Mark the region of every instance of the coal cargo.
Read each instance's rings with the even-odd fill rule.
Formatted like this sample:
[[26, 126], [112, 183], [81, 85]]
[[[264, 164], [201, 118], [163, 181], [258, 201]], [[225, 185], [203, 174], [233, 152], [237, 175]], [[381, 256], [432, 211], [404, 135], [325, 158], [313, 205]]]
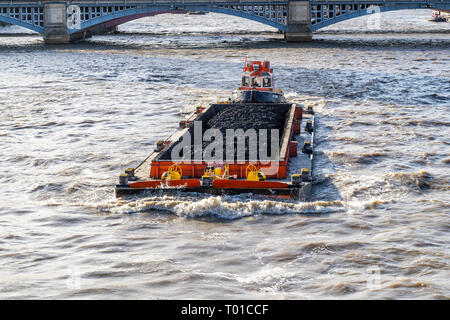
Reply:
[[[280, 146], [286, 118], [289, 111], [290, 104], [272, 104], [268, 105], [260, 104], [247, 104], [243, 105], [229, 104], [224, 105], [216, 105], [215, 111], [202, 117], [202, 136], [209, 129], [219, 129], [224, 139], [223, 144], [223, 156], [225, 159], [226, 151], [226, 144], [225, 142], [227, 129], [237, 130], [241, 129], [245, 132], [250, 129], [254, 129], [257, 135], [260, 129], [267, 129], [267, 139], [262, 141], [258, 138], [256, 149], [258, 159], [250, 159], [253, 160], [259, 160], [260, 143], [269, 144], [266, 149], [267, 155], [271, 155], [272, 151], [272, 146], [270, 146], [271, 136], [271, 130], [275, 129], [279, 131], [278, 142], [278, 146]], [[238, 159], [237, 142], [235, 137], [234, 150], [234, 160], [249, 160], [249, 148], [255, 146], [250, 146], [249, 139], [247, 136], [245, 142], [245, 159]], [[159, 160], [171, 160], [171, 154], [176, 143], [160, 156]], [[209, 144], [215, 141], [206, 141], [202, 143], [202, 154]], [[191, 146], [193, 146], [194, 142], [194, 138], [191, 129]], [[194, 148], [191, 147], [191, 158], [189, 159], [194, 159]], [[180, 156], [184, 156], [181, 151]]]

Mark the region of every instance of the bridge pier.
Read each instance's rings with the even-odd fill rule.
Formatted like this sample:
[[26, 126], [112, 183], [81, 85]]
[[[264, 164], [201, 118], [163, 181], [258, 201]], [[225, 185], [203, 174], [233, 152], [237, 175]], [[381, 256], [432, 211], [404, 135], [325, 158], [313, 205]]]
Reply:
[[70, 43], [70, 36], [67, 31], [67, 22], [66, 13], [67, 7], [66, 3], [46, 2], [44, 5], [44, 23], [45, 31], [43, 36], [45, 44], [53, 44]]
[[66, 44], [75, 41], [92, 37], [92, 35], [97, 34], [113, 33], [117, 32], [117, 26], [111, 27], [107, 27], [103, 24], [100, 24], [89, 29], [69, 34], [67, 27], [67, 4], [59, 2], [51, 2], [49, 1], [44, 3], [44, 25], [45, 31], [43, 36], [45, 44]]
[[305, 42], [312, 41], [312, 34], [310, 24], [311, 19], [310, 16], [310, 1], [289, 1], [289, 9], [288, 24], [287, 29], [285, 33], [285, 37], [286, 41], [291, 42]]

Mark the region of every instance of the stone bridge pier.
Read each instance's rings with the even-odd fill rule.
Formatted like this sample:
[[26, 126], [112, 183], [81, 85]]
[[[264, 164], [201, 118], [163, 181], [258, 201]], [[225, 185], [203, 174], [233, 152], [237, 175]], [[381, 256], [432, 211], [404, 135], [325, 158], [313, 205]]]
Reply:
[[303, 42], [312, 41], [312, 34], [310, 24], [311, 19], [310, 14], [310, 1], [289, 1], [288, 22], [287, 30], [285, 32], [285, 37], [286, 41], [291, 42]]
[[47, 44], [66, 44], [75, 41], [91, 37], [94, 34], [101, 34], [116, 30], [115, 28], [111, 30], [107, 30], [101, 26], [96, 26], [91, 29], [69, 34], [67, 27], [67, 4], [59, 1], [49, 0], [44, 2], [44, 20], [45, 30], [43, 36], [44, 42]]
[[110, 32], [114, 32], [118, 29], [115, 27], [107, 29], [102, 25], [95, 26], [88, 30], [84, 30], [76, 33], [69, 34], [67, 27], [67, 4], [59, 1], [53, 1], [49, 0], [44, 2], [44, 20], [45, 30], [43, 36], [44, 42], [47, 44], [64, 44], [91, 37], [94, 34], [102, 34]]
[[44, 19], [45, 31], [43, 36], [45, 43], [53, 44], [54, 43], [66, 43], [70, 42], [71, 38], [67, 31], [67, 21], [66, 12], [67, 8], [65, 3], [45, 2], [44, 5]]

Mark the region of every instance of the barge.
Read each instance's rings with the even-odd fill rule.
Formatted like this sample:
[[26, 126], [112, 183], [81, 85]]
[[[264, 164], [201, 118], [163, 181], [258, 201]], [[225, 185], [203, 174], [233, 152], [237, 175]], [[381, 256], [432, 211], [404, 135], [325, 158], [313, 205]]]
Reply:
[[217, 195], [243, 195], [284, 198], [306, 201], [310, 198], [312, 183], [314, 134], [314, 112], [310, 106], [305, 110], [301, 105], [286, 102], [283, 92], [274, 88], [272, 70], [268, 61], [246, 61], [242, 77], [242, 84], [229, 100], [205, 106], [198, 106], [188, 119], [180, 121], [178, 130], [163, 141], [158, 141], [154, 150], [137, 168], [128, 168], [119, 178], [119, 183], [115, 188], [116, 197], [138, 194], [164, 194], [207, 193]]

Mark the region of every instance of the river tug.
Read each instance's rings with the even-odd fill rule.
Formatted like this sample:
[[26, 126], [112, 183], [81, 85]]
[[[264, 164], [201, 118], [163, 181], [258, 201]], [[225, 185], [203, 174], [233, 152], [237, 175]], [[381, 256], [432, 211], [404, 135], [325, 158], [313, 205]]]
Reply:
[[274, 88], [273, 71], [270, 67], [270, 61], [263, 61], [265, 62], [258, 61], [248, 62], [246, 61], [244, 65], [244, 70], [243, 70], [241, 86], [238, 90], [234, 91], [232, 95], [232, 102], [237, 103], [280, 103], [285, 102], [285, 100], [283, 92]]
[[273, 74], [269, 61], [245, 61], [241, 86], [228, 101], [219, 102], [208, 106], [197, 106], [194, 113], [187, 119], [179, 122], [179, 129], [164, 141], [158, 141], [152, 154], [135, 168], [128, 168], [119, 178], [119, 183], [115, 188], [116, 197], [137, 194], [162, 194], [207, 193], [217, 195], [231, 194], [256, 195], [308, 201], [311, 195], [314, 131], [314, 112], [310, 106], [305, 111], [303, 106], [286, 102], [282, 91], [273, 88]]

